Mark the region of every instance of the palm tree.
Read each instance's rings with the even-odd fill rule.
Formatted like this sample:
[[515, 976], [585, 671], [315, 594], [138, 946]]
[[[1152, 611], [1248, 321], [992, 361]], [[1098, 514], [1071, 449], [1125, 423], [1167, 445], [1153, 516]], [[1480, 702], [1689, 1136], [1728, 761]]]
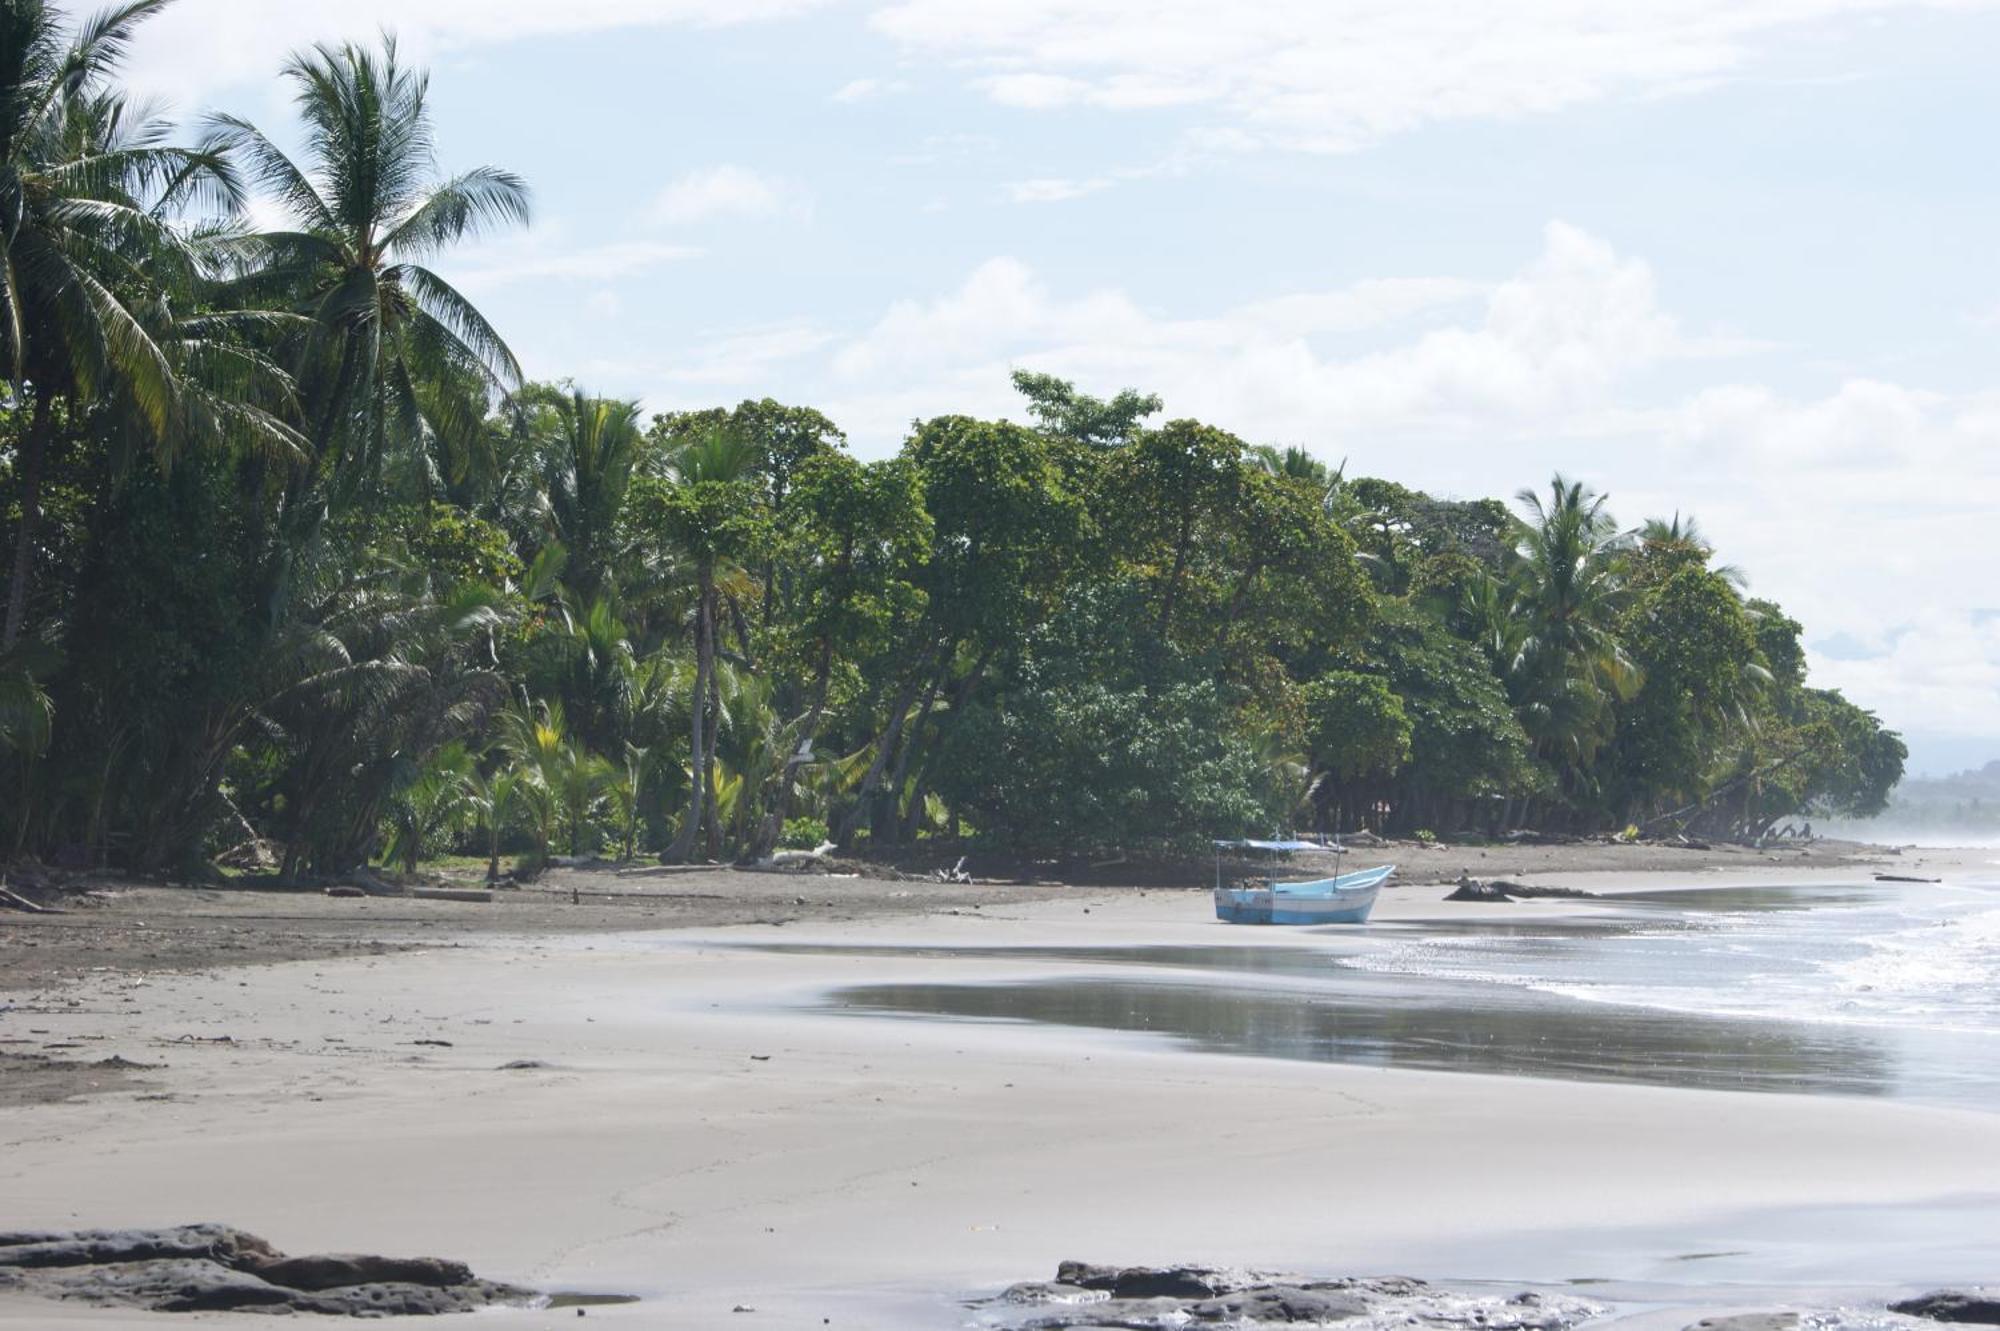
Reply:
[[[1636, 533], [1636, 551], [1641, 557], [1659, 556], [1671, 561], [1682, 560], [1706, 567], [1715, 556], [1715, 548], [1692, 515], [1684, 515], [1676, 511], [1671, 519], [1649, 518]], [[1747, 585], [1747, 578], [1739, 566], [1719, 565], [1712, 570], [1740, 590]]]
[[508, 829], [517, 817], [521, 786], [527, 778], [523, 770], [508, 765], [485, 775], [475, 771], [468, 776], [465, 784], [467, 805], [475, 826], [483, 834], [488, 852], [487, 882], [497, 881], [502, 843]]
[[472, 759], [463, 742], [454, 741], [441, 748], [417, 769], [409, 781], [391, 800], [388, 813], [389, 837], [383, 853], [385, 862], [401, 862], [405, 874], [414, 873], [423, 851], [438, 839], [457, 833], [476, 817], [478, 808], [472, 781]]
[[1516, 495], [1529, 517], [1518, 526], [1514, 609], [1522, 624], [1513, 659], [1503, 672], [1510, 679], [1522, 721], [1539, 754], [1573, 775], [1585, 766], [1609, 733], [1612, 702], [1632, 696], [1640, 683], [1639, 672], [1626, 655], [1615, 630], [1626, 596], [1620, 569], [1630, 541], [1605, 510], [1606, 497], [1556, 475], [1547, 500], [1529, 489]]
[[563, 581], [582, 605], [594, 601], [603, 590], [611, 562], [614, 531], [644, 442], [638, 403], [592, 397], [577, 389], [565, 394], [533, 389], [525, 393], [541, 460], [541, 483], [551, 535], [568, 551]]
[[163, 443], [174, 431], [180, 394], [172, 360], [133, 303], [154, 288], [154, 270], [192, 268], [192, 254], [169, 218], [183, 204], [202, 201], [239, 202], [241, 189], [226, 162], [212, 151], [183, 149], [167, 142], [168, 127], [108, 87], [140, 24], [163, 8], [168, 0], [129, 0], [67, 31], [46, 0], [12, 0], [0, 7], [0, 284], [0, 362], [14, 405], [30, 412], [15, 458], [21, 506], [0, 651], [15, 646], [23, 632], [33, 575], [45, 466], [63, 404], [66, 420], [110, 393], [121, 396], [150, 440]]
[[246, 238], [236, 247], [241, 269], [231, 291], [252, 304], [281, 304], [313, 319], [313, 331], [293, 344], [308, 407], [308, 432], [319, 457], [351, 471], [349, 489], [377, 474], [392, 442], [425, 454], [454, 452], [483, 427], [486, 391], [520, 382], [519, 363], [484, 315], [426, 262], [496, 226], [526, 223], [530, 212], [527, 186], [512, 173], [485, 165], [439, 180], [425, 74], [400, 65], [395, 40], [386, 38], [380, 54], [352, 45], [320, 45], [292, 57], [283, 72], [294, 84], [307, 147], [296, 163], [250, 122], [227, 114], [209, 117], [203, 148], [236, 161], [288, 213], [291, 228]]
[[669, 536], [692, 565], [697, 589], [694, 617], [697, 668], [690, 715], [690, 792], [688, 809], [675, 838], [662, 857], [669, 861], [685, 860], [694, 852], [708, 808], [715, 749], [709, 714], [720, 709], [715, 694], [716, 641], [720, 602], [719, 575], [733, 568], [755, 539], [756, 492], [748, 483], [761, 458], [755, 443], [734, 432], [717, 428], [688, 441], [668, 461], [675, 483], [667, 510]]

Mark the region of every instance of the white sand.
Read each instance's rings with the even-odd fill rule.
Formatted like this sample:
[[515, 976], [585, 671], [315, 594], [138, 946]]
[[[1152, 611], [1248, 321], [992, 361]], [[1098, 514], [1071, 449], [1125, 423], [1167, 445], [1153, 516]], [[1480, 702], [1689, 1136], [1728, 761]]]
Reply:
[[[1325, 1272], [1466, 1275], [1505, 1242], [1541, 1254], [1546, 1274], [1592, 1274], [1577, 1235], [1640, 1227], [1700, 1238], [1705, 1218], [1769, 1206], [1937, 1202], [2000, 1191], [2000, 1116], [1856, 1100], [1701, 1092], [1332, 1066], [1178, 1052], [1157, 1042], [1031, 1027], [816, 1015], [798, 1009], [831, 984], [1076, 974], [1084, 967], [1024, 961], [777, 955], [720, 946], [741, 942], [1108, 946], [1153, 942], [1299, 946], [1327, 936], [1237, 929], [1220, 936], [1201, 894], [1153, 891], [884, 924], [545, 941], [152, 979], [101, 978], [74, 1012], [31, 1019], [55, 1036], [104, 1035], [91, 1052], [171, 1065], [152, 1077], [165, 1102], [124, 1093], [0, 1116], [0, 1226], [77, 1227], [222, 1220], [292, 1249], [432, 1253], [466, 1259], [483, 1275], [554, 1288], [640, 1292], [642, 1304], [590, 1310], [591, 1324], [673, 1328], [958, 1325], [944, 1294], [1051, 1274], [1057, 1260], [1244, 1262]], [[0, 1326], [157, 1327], [184, 1320], [0, 1299]], [[1434, 888], [1390, 894], [1382, 923], [1442, 914]], [[481, 1314], [480, 1327], [576, 1326], [568, 1312]], [[1539, 902], [1489, 908], [1514, 919], [1571, 914], [1594, 906]], [[228, 1314], [227, 1327], [299, 1326], [298, 1320]], [[553, 1070], [497, 1072], [512, 1059], [545, 1059]]]

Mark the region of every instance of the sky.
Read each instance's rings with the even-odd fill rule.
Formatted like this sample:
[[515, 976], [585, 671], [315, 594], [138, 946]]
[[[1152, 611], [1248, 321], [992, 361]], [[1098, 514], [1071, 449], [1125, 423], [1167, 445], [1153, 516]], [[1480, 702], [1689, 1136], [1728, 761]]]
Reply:
[[1725, 560], [1805, 625], [1814, 682], [1839, 687], [1909, 739], [1913, 773], [1947, 773], [2000, 756], [2000, 183], [1989, 138], [2000, 117], [2000, 0], [727, 0], [178, 0], [139, 41], [130, 78], [186, 116], [227, 109], [291, 139], [285, 54], [315, 40], [375, 40], [385, 28], [430, 69], [442, 168], [510, 167], [536, 191], [532, 228], [479, 240], [439, 264], [497, 323], [530, 373], [671, 410], [769, 396], [826, 410], [864, 458], [894, 452], [912, 419], [947, 412], [1020, 416], [1009, 370], [1049, 370], [1103, 396], [1127, 386], [1160, 393], [1168, 411], [1448, 496], [1509, 496], [1560, 471], [1605, 492], [1620, 522], [1692, 513]]

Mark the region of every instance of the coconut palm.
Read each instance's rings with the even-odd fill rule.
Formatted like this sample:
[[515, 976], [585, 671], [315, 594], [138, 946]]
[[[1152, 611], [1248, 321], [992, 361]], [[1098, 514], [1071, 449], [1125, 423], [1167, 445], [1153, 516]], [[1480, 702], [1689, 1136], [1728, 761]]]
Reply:
[[418, 768], [411, 779], [390, 799], [386, 820], [389, 834], [383, 853], [385, 862], [400, 862], [405, 873], [414, 873], [422, 853], [434, 844], [463, 830], [479, 815], [472, 781], [473, 761], [463, 742], [454, 741], [442, 747]]
[[1516, 497], [1528, 515], [1517, 531], [1514, 611], [1522, 622], [1518, 642], [1502, 673], [1511, 680], [1520, 717], [1539, 754], [1571, 774], [1581, 770], [1609, 734], [1613, 701], [1632, 696], [1640, 682], [1639, 673], [1627, 656], [1616, 630], [1626, 596], [1620, 569], [1629, 541], [1605, 510], [1606, 497], [1556, 475], [1547, 498], [1525, 489]]
[[30, 410], [16, 458], [21, 507], [0, 649], [12, 648], [23, 632], [34, 569], [45, 465], [60, 423], [107, 395], [118, 394], [136, 426], [157, 444], [172, 436], [181, 398], [172, 360], [134, 304], [155, 287], [155, 270], [188, 269], [193, 262], [184, 237], [168, 219], [188, 202], [239, 200], [237, 179], [217, 153], [172, 146], [165, 123], [128, 101], [109, 84], [141, 23], [164, 8], [166, 0], [133, 0], [98, 14], [70, 32], [45, 0], [12, 0], [0, 7], [0, 278], [0, 367], [15, 403]]
[[474, 826], [483, 835], [488, 854], [486, 878], [490, 882], [498, 880], [501, 849], [506, 833], [517, 817], [520, 789], [527, 777], [522, 769], [507, 766], [488, 773], [472, 772], [465, 779], [466, 806]]
[[670, 861], [686, 860], [695, 851], [705, 817], [714, 764], [715, 742], [710, 717], [720, 711], [715, 692], [715, 664], [722, 578], [750, 548], [757, 535], [758, 496], [749, 482], [761, 458], [755, 443], [731, 431], [715, 429], [696, 437], [677, 449], [668, 462], [675, 484], [665, 507], [670, 539], [681, 550], [693, 570], [697, 591], [693, 617], [697, 668], [690, 712], [690, 793], [687, 813], [664, 858]]
[[297, 163], [247, 120], [225, 114], [209, 117], [203, 148], [234, 160], [287, 214], [290, 228], [245, 238], [235, 247], [240, 271], [230, 288], [235, 298], [253, 305], [282, 305], [312, 318], [313, 330], [290, 345], [306, 395], [308, 433], [320, 459], [330, 459], [352, 487], [379, 473], [392, 445], [429, 457], [458, 453], [483, 426], [485, 391], [519, 383], [519, 365], [504, 341], [474, 305], [426, 264], [462, 241], [529, 219], [529, 190], [515, 174], [485, 165], [441, 180], [437, 171], [426, 75], [401, 64], [395, 40], [387, 37], [379, 53], [353, 45], [319, 45], [293, 56], [285, 67], [306, 136], [303, 158]]
[[580, 604], [589, 604], [603, 592], [612, 560], [614, 531], [644, 442], [638, 403], [593, 397], [579, 390], [561, 393], [544, 389], [533, 393], [525, 408], [541, 460], [541, 484], [551, 536], [568, 551], [563, 580]]
[[[1684, 515], [1676, 510], [1671, 519], [1652, 518], [1642, 524], [1635, 536], [1635, 552], [1641, 557], [1664, 557], [1669, 560], [1680, 559], [1702, 566], [1709, 566], [1715, 554], [1715, 548], [1692, 515]], [[1747, 585], [1747, 577], [1738, 566], [1720, 565], [1711, 569], [1740, 590]]]

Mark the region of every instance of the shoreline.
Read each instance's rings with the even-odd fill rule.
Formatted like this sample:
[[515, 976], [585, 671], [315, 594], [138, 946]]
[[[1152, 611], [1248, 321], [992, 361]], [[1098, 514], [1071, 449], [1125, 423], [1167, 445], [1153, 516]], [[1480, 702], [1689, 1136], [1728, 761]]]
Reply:
[[[495, 939], [755, 925], [821, 924], [917, 917], [1051, 900], [1208, 891], [1207, 879], [1187, 885], [983, 881], [963, 885], [890, 877], [739, 871], [723, 867], [658, 872], [561, 868], [528, 889], [502, 890], [486, 905], [399, 898], [330, 899], [318, 890], [229, 886], [164, 886], [104, 876], [86, 880], [87, 890], [65, 915], [29, 915], [0, 910], [0, 995], [55, 988], [105, 970], [149, 974], [366, 955], [456, 943], [480, 946]], [[1396, 862], [1400, 867], [1388, 900], [1469, 873], [1481, 878], [1523, 878], [1572, 887], [1589, 881], [1611, 891], [1672, 875], [1866, 875], [1880, 869], [1943, 872], [2000, 858], [2000, 851], [1914, 849], [1826, 841], [1759, 851], [1730, 845], [1699, 851], [1662, 845], [1455, 846], [1405, 842], [1350, 852], [1349, 863]], [[1333, 856], [1301, 856], [1300, 872], [1335, 872]]]
[[[938, 914], [666, 932], [439, 937], [441, 945], [394, 953], [182, 973], [93, 972], [65, 987], [60, 1011], [0, 1015], [0, 1031], [31, 1025], [103, 1055], [159, 1064], [138, 1088], [0, 1114], [0, 1182], [12, 1223], [56, 1228], [213, 1220], [260, 1232], [287, 1249], [434, 1252], [519, 1284], [641, 1294], [643, 1303], [590, 1312], [635, 1327], [711, 1327], [752, 1305], [758, 1326], [940, 1326], [955, 1297], [1047, 1274], [1061, 1258], [1152, 1264], [1189, 1261], [1360, 1275], [1397, 1271], [1447, 1281], [1600, 1278], [1589, 1243], [1666, 1258], [1722, 1248], [1743, 1218], [1889, 1207], [1896, 1217], [1974, 1215], [2000, 1194], [2000, 1114], [1836, 1097], [1761, 1095], [1227, 1057], [1055, 1027], [804, 1014], [799, 1007], [858, 978], [1031, 977], [1079, 969], [1040, 961], [763, 952], [744, 943], [960, 946], [1218, 941], [1202, 898], [1155, 889], [1082, 891]], [[1619, 909], [1587, 898], [1449, 907], [1427, 886], [1385, 897], [1383, 923], [1465, 918], [1574, 919]], [[0, 1325], [165, 1326], [160, 1316], [0, 1300]], [[1230, 930], [1230, 945], [1290, 947], [1290, 931]], [[489, 1312], [482, 1326], [549, 1327], [548, 1313]], [[1993, 1273], [1903, 1271], [1915, 1284]], [[1854, 1282], [1894, 1296], [1916, 1289], [1887, 1279]], [[1736, 1306], [1723, 1286], [1688, 1306]], [[1758, 868], [1751, 880], [1796, 879], [1797, 870]], [[280, 1325], [252, 1314], [231, 1314], [230, 1326]]]

